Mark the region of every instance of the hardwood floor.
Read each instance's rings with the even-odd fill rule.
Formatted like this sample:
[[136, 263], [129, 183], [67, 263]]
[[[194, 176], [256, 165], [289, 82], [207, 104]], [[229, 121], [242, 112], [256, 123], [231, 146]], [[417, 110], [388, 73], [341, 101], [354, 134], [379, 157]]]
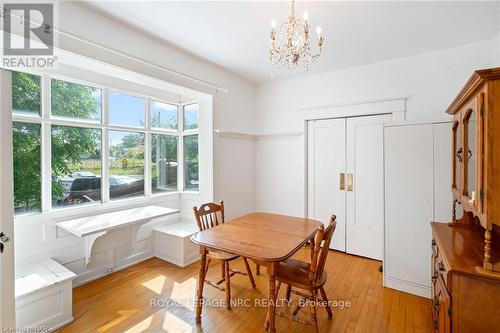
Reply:
[[[236, 275], [231, 279], [232, 302], [240, 300], [240, 304], [233, 304], [233, 310], [227, 311], [224, 304], [215, 304], [224, 301], [224, 293], [205, 284], [204, 294], [207, 304], [203, 307], [202, 322], [198, 327], [194, 322], [194, 299], [198, 270], [198, 262], [183, 269], [159, 259], [153, 258], [74, 289], [73, 294], [73, 313], [75, 320], [70, 324], [62, 328], [59, 332], [251, 332], [264, 332], [263, 327], [267, 308], [258, 305], [265, 301], [267, 293], [267, 277], [263, 268], [260, 276], [255, 275], [257, 288], [253, 290], [246, 276]], [[333, 319], [328, 321], [325, 309], [318, 309], [320, 332], [431, 332], [431, 304], [430, 300], [382, 287], [382, 274], [378, 269], [381, 262], [330, 251], [326, 268], [328, 275], [326, 288], [330, 301], [337, 301]], [[312, 332], [312, 328], [277, 316], [277, 332]], [[220, 276], [221, 268], [213, 262], [208, 275], [209, 280], [217, 280]], [[243, 260], [239, 259], [230, 266], [244, 272]], [[305, 260], [309, 254], [304, 248], [295, 256]], [[306, 307], [299, 312], [298, 317], [309, 317], [310, 311]], [[285, 287], [281, 287], [279, 298], [284, 298]], [[297, 296], [292, 296], [292, 300], [298, 301]], [[286, 312], [289, 308], [285, 307], [281, 309]]]

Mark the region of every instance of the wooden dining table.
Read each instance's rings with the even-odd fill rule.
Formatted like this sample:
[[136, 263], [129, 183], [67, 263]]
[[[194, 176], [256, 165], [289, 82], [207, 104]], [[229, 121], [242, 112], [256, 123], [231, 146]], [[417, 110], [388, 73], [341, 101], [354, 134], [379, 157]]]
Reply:
[[201, 323], [203, 289], [205, 280], [207, 255], [209, 250], [222, 251], [246, 257], [267, 268], [268, 282], [268, 320], [263, 326], [271, 332], [275, 332], [275, 277], [278, 263], [291, 257], [304, 245], [313, 238], [321, 222], [311, 219], [265, 213], [251, 213], [214, 227], [194, 234], [191, 238], [192, 242], [200, 246], [200, 253], [201, 257], [199, 275], [196, 296], [196, 322]]

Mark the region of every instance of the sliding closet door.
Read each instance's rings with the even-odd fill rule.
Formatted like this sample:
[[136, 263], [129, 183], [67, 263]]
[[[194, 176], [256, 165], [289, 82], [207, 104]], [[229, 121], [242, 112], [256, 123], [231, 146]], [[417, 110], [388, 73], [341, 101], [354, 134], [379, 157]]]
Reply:
[[345, 173], [346, 139], [345, 127], [346, 119], [332, 119], [325, 120], [309, 121], [308, 126], [308, 217], [320, 220], [326, 224], [333, 213], [337, 216], [337, 225], [331, 246], [331, 248], [345, 252], [345, 191], [340, 189], [340, 175]]
[[383, 123], [392, 121], [391, 115], [376, 116], [347, 118], [347, 168], [346, 215], [346, 252], [379, 260], [383, 260], [384, 194], [384, 165], [383, 154], [384, 140]]

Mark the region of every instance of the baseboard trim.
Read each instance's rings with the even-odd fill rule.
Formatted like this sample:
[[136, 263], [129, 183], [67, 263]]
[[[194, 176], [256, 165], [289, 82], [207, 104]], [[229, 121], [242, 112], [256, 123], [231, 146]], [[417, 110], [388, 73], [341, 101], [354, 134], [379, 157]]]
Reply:
[[431, 298], [431, 289], [430, 287], [395, 278], [384, 276], [384, 287], [385, 287], [401, 291], [422, 297], [429, 299]]

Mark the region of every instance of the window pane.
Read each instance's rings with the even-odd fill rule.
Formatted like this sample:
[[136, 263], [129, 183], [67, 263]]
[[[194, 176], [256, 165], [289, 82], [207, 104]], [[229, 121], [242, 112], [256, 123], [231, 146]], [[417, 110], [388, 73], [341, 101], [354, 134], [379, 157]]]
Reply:
[[199, 128], [198, 127], [198, 117], [199, 103], [194, 103], [196, 104], [192, 104], [184, 106], [184, 130], [193, 129]]
[[152, 134], [152, 189], [153, 193], [165, 191], [177, 191], [177, 145], [178, 140], [177, 136], [173, 136]]
[[153, 101], [151, 107], [151, 111], [152, 127], [170, 129], [177, 130], [178, 125], [177, 116], [177, 106], [175, 105]]
[[52, 115], [80, 119], [100, 121], [101, 117], [101, 89], [91, 87], [79, 84], [59, 80], [51, 79], [51, 99]]
[[184, 189], [190, 191], [198, 191], [199, 187], [198, 164], [198, 135], [189, 135], [184, 137]]
[[115, 125], [119, 125], [137, 127], [145, 127], [145, 99], [133, 96], [118, 93], [110, 91], [109, 94], [109, 123]]
[[12, 74], [12, 109], [14, 113], [20, 113], [36, 115], [40, 115], [41, 105], [41, 82], [40, 76], [33, 75], [25, 73], [13, 71]]
[[52, 126], [51, 134], [52, 138], [51, 148], [52, 152], [52, 200], [53, 207], [61, 207], [100, 202], [101, 200], [101, 130], [97, 129], [60, 126]]
[[110, 159], [109, 163], [110, 167], [109, 171], [110, 177], [110, 198], [113, 199], [136, 196], [144, 194], [144, 133], [140, 133], [116, 131], [110, 131], [109, 137], [110, 143]]
[[41, 164], [40, 125], [27, 123], [13, 122], [13, 151], [14, 185], [14, 205], [16, 214], [28, 212], [40, 211], [41, 205]]

